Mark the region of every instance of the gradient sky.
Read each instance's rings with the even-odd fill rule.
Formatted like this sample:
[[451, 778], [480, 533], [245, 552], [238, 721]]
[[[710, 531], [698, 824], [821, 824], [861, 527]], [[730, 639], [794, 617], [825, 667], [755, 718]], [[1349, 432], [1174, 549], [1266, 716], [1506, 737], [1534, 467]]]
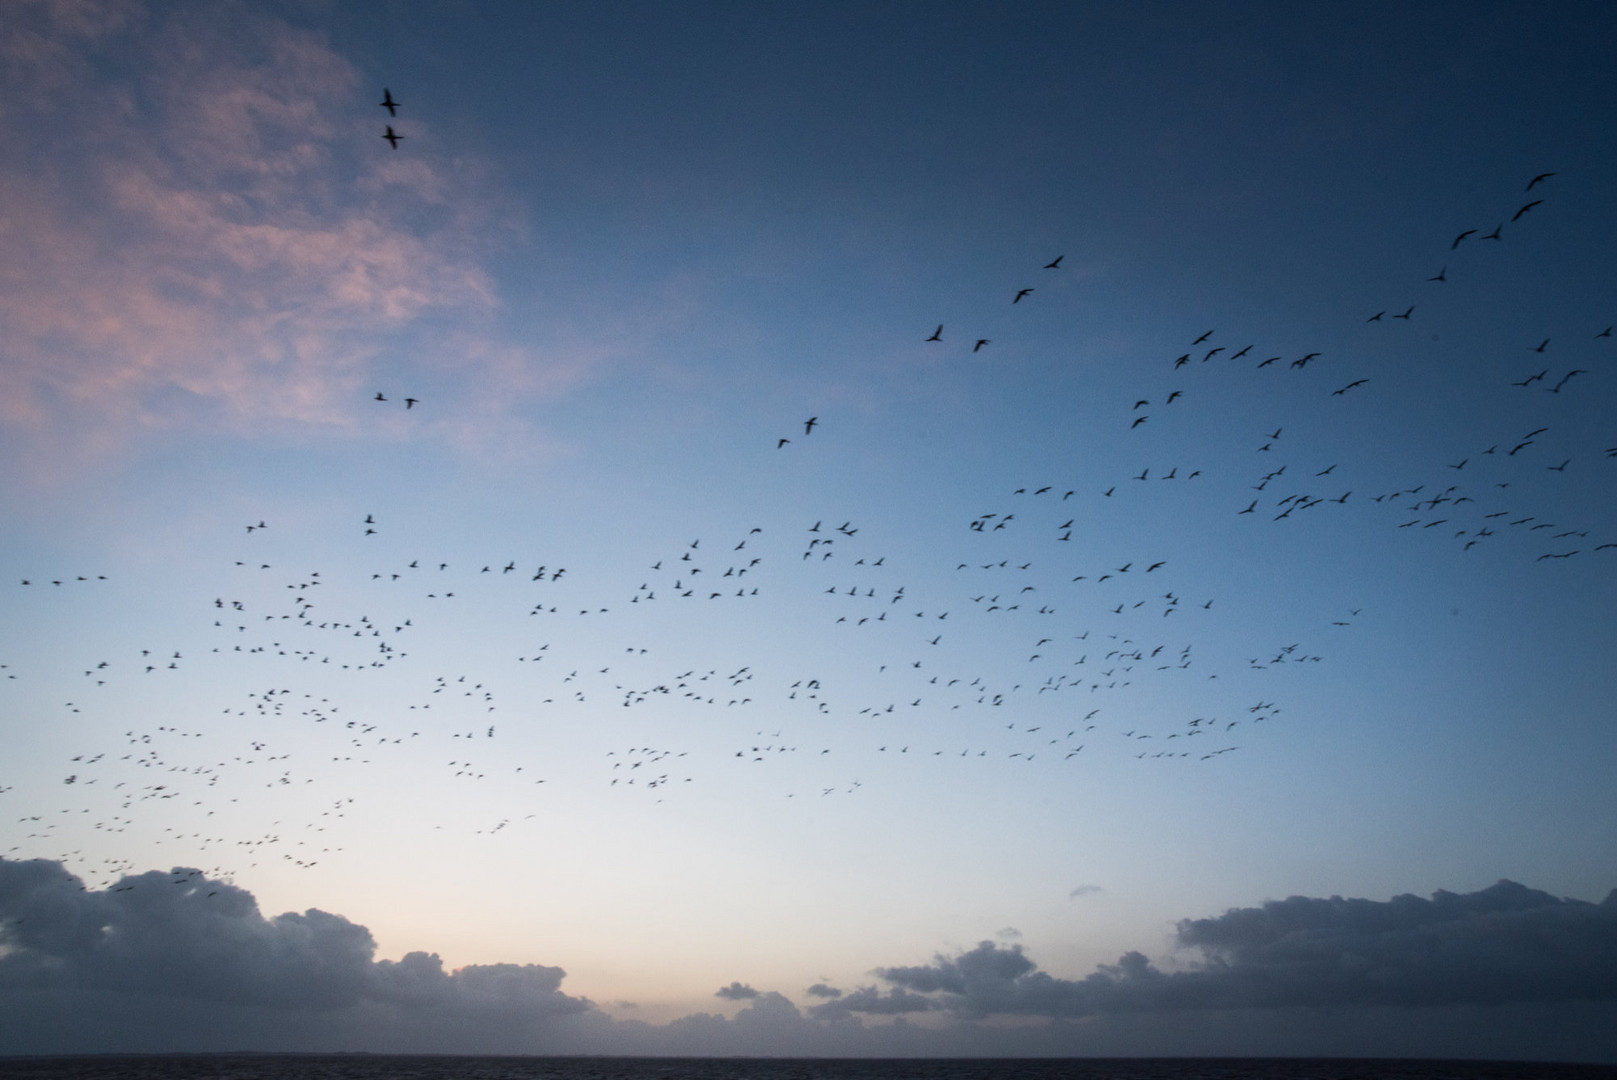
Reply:
[[1612, 8], [1593, 4], [815, 4], [157, 3], [11, 3], [0, 16], [0, 724], [0, 1051], [217, 1048], [829, 1053], [1399, 1053], [1617, 1059], [1617, 787], [1617, 499], [1617, 213]]

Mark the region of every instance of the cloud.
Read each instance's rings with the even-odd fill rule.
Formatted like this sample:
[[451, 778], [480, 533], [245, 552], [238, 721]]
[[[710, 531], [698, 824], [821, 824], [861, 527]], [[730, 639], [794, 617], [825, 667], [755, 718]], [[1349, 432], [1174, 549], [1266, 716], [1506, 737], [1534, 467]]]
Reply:
[[474, 1030], [521, 1029], [594, 1010], [590, 1001], [561, 993], [563, 969], [529, 964], [470, 965], [448, 973], [436, 955], [414, 951], [398, 961], [374, 961], [375, 943], [367, 928], [317, 909], [264, 918], [249, 892], [185, 868], [126, 877], [103, 891], [89, 891], [57, 862], [0, 860], [0, 999], [5, 1013], [21, 1024], [44, 1005], [73, 1014], [110, 1002], [164, 1003], [214, 1014], [302, 1016], [339, 1015], [372, 1030], [463, 1027]]
[[426, 950], [380, 961], [367, 928], [317, 909], [265, 917], [248, 891], [187, 868], [128, 876], [102, 890], [90, 890], [58, 862], [0, 860], [0, 1054], [237, 1049], [406, 1052], [856, 1056], [1138, 1054], [1143, 1053], [1472, 1055], [1617, 1058], [1617, 890], [1600, 904], [1563, 900], [1507, 881], [1475, 893], [1377, 901], [1295, 897], [1179, 924], [1178, 945], [1195, 958], [1168, 971], [1136, 951], [1075, 980], [1044, 973], [1021, 946], [990, 943], [924, 964], [877, 968], [878, 983], [843, 992], [819, 982], [805, 992], [819, 1002], [803, 1010], [780, 994], [733, 981], [716, 996], [746, 1004], [732, 1017], [699, 1012], [661, 1025], [607, 1016], [587, 999], [565, 993], [563, 969], [541, 964], [480, 964], [452, 969]]
[[340, 434], [352, 428], [384, 361], [391, 376], [431, 372], [451, 345], [463, 376], [493, 368], [506, 396], [467, 404], [486, 413], [580, 380], [594, 358], [540, 358], [498, 339], [490, 324], [500, 300], [481, 260], [510, 225], [468, 162], [383, 153], [359, 72], [314, 32], [301, 30], [242, 5], [178, 5], [149, 12], [136, 3], [28, 4], [0, 19], [1, 137], [10, 149], [0, 172], [0, 311], [0, 421], [67, 449], [85, 443], [106, 453], [139, 431], [190, 427], [257, 434], [289, 426]]
[[939, 1002], [929, 997], [909, 991], [901, 987], [889, 989], [885, 994], [876, 986], [865, 986], [840, 996], [836, 999], [810, 1008], [810, 1014], [819, 1019], [840, 1019], [859, 1014], [879, 1016], [898, 1016], [936, 1011], [943, 1007]]
[[1104, 890], [1101, 886], [1089, 884], [1083, 884], [1075, 887], [1069, 891], [1069, 899], [1075, 899], [1080, 897], [1092, 895], [1104, 892]]
[[[1506, 880], [1473, 894], [1436, 893], [1429, 901], [1405, 894], [1388, 901], [1293, 898], [1178, 924], [1177, 945], [1200, 954], [1182, 970], [1163, 971], [1135, 950], [1079, 980], [1059, 979], [1039, 970], [1019, 945], [1004, 948], [987, 941], [956, 957], [937, 956], [931, 965], [877, 969], [877, 975], [899, 991], [911, 991], [960, 1017], [1019, 1015], [1074, 1018], [1121, 1012], [1308, 1007], [1425, 1007], [1617, 999], [1617, 889], [1600, 904], [1557, 898]], [[886, 1000], [873, 994], [871, 1012], [886, 1011]], [[851, 995], [837, 1004], [850, 1011], [862, 1011]]]

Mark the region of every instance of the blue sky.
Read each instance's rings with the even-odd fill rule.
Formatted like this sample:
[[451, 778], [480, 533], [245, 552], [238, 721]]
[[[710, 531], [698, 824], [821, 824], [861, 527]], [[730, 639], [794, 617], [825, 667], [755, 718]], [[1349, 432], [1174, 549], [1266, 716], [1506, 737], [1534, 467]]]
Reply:
[[[1611, 13], [1598, 6], [1018, 5], [424, 5], [25, 3], [0, 18], [6, 72], [0, 440], [4, 449], [0, 973], [35, 1013], [0, 1034], [12, 1050], [206, 1047], [935, 1053], [1428, 1053], [1610, 1058], [1613, 797], [1614, 353]], [[91, 1047], [74, 1019], [111, 1009], [216, 931], [240, 963]], [[150, 943], [121, 961], [28, 927], [44, 899]], [[349, 991], [300, 1000], [320, 971], [260, 964], [333, 933]], [[1458, 927], [1437, 976], [1376, 911]], [[1283, 924], [1289, 896], [1325, 921], [1213, 944], [1193, 920]], [[1539, 919], [1556, 928], [1562, 981], [1512, 959]], [[458, 995], [462, 1026], [431, 1032], [408, 1009]], [[1256, 993], [1236, 976], [1298, 962], [1291, 990]], [[155, 911], [131, 898], [163, 888], [186, 900]], [[41, 970], [81, 972], [41, 996]], [[1372, 954], [1383, 976], [1337, 978]]]

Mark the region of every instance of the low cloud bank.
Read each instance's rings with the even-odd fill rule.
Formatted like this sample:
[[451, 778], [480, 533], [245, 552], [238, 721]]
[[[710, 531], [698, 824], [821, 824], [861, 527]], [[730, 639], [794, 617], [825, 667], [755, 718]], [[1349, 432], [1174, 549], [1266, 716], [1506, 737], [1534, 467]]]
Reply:
[[1018, 1016], [1077, 1018], [1109, 1013], [1255, 1008], [1371, 1006], [1419, 1007], [1617, 999], [1617, 889], [1599, 904], [1559, 898], [1506, 880], [1473, 894], [1436, 893], [1430, 900], [1404, 894], [1385, 902], [1360, 899], [1294, 897], [1178, 924], [1177, 945], [1201, 954], [1182, 970], [1162, 971], [1141, 953], [1132, 951], [1080, 980], [1059, 979], [1039, 970], [1018, 944], [1003, 948], [988, 941], [956, 957], [937, 956], [930, 965], [877, 968], [887, 992], [869, 986], [811, 1010], [819, 1017], [942, 1010], [959, 1017]]
[[875, 968], [876, 983], [846, 991], [820, 982], [805, 991], [809, 1007], [735, 980], [715, 996], [746, 1005], [732, 1016], [698, 1013], [661, 1025], [610, 1018], [589, 1000], [562, 992], [563, 969], [535, 964], [470, 965], [450, 972], [427, 951], [378, 962], [368, 929], [319, 909], [264, 917], [250, 892], [187, 869], [143, 873], [94, 892], [57, 862], [0, 860], [0, 1054], [233, 1049], [496, 1053], [751, 1054], [765, 1055], [1362, 1054], [1547, 1057], [1617, 1060], [1617, 889], [1601, 903], [1562, 899], [1507, 881], [1474, 893], [1372, 900], [1294, 897], [1178, 924], [1179, 963], [1166, 970], [1135, 951], [1076, 980], [1043, 972], [1021, 946], [990, 942], [925, 964]]

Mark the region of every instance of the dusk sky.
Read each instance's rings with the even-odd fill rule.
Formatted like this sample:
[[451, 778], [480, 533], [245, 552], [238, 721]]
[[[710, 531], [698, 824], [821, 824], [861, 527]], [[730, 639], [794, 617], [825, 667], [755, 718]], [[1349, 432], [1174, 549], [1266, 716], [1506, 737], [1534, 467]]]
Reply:
[[219, 3], [29, 0], [0, 8], [0, 905], [0, 1053], [217, 1049], [720, 1054], [1365, 1054], [1617, 1060], [1617, 66], [1617, 9], [1601, 4]]

